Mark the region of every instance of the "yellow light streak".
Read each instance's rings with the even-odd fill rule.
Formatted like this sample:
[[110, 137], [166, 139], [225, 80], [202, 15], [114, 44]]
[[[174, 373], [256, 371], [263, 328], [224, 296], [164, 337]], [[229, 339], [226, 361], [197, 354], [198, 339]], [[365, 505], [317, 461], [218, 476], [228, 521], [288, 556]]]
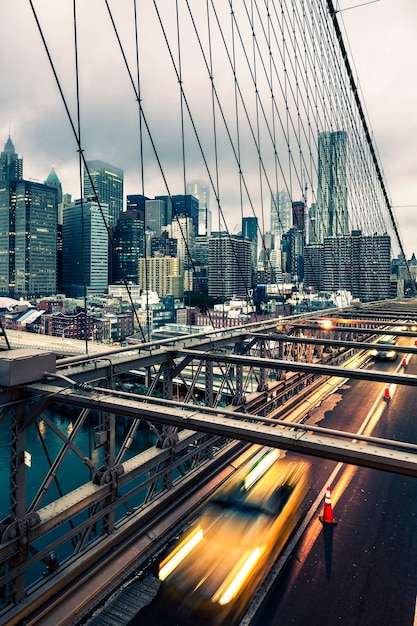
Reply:
[[[230, 602], [242, 587], [265, 550], [266, 545], [262, 547], [257, 547], [248, 557], [239, 571], [219, 599], [219, 604], [224, 605]], [[217, 594], [212, 598], [215, 602]]]
[[164, 581], [169, 575], [185, 558], [198, 544], [203, 538], [203, 531], [199, 526], [195, 531], [182, 542], [175, 551], [168, 556], [161, 564], [158, 576], [160, 581]]
[[252, 469], [244, 479], [244, 486], [246, 490], [250, 489], [253, 485], [271, 466], [279, 457], [279, 451], [275, 450], [272, 450]]

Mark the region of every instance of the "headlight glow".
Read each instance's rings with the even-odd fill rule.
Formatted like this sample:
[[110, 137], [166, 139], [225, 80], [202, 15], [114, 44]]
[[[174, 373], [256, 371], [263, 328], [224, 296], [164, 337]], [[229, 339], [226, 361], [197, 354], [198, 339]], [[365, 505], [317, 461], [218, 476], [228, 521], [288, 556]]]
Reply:
[[217, 592], [213, 598], [213, 601], [218, 601], [220, 605], [224, 605], [230, 602], [242, 587], [265, 550], [265, 546], [261, 547], [258, 547], [251, 553], [235, 576], [224, 591], [221, 589]]
[[195, 547], [203, 538], [203, 531], [199, 526], [195, 531], [182, 542], [175, 551], [168, 556], [161, 564], [158, 576], [161, 581], [165, 580], [168, 576], [184, 559]]
[[260, 462], [256, 464], [252, 470], [248, 473], [244, 479], [243, 483], [246, 490], [250, 489], [253, 485], [271, 466], [279, 457], [279, 453], [277, 450], [273, 450], [266, 455]]

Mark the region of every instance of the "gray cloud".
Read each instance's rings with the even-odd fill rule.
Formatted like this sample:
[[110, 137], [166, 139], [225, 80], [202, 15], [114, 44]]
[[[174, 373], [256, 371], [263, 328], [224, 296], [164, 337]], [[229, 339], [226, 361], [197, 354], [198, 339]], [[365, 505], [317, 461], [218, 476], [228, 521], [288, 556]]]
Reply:
[[[397, 0], [394, 10], [392, 4], [383, 0], [377, 3], [341, 12], [339, 16], [345, 26], [359, 80], [393, 206], [417, 204], [416, 184], [417, 152], [414, 147], [417, 130], [416, 95], [411, 64], [417, 64], [417, 42], [413, 31], [417, 16], [415, 0]], [[0, 43], [3, 61], [0, 71], [3, 88], [0, 94], [0, 141], [6, 141], [10, 126], [15, 149], [24, 156], [24, 177], [44, 180], [53, 164], [66, 192], [79, 196], [77, 147], [28, 3], [24, 0], [3, 0], [0, 12]], [[76, 3], [79, 22], [79, 72], [82, 143], [86, 159], [104, 159], [125, 170], [125, 193], [141, 193], [139, 117], [136, 98], [118, 48], [104, 4], [101, 0]], [[139, 2], [140, 77], [142, 104], [171, 193], [183, 193], [183, 180], [179, 85], [151, 2]], [[182, 20], [182, 81], [200, 140], [215, 184], [218, 176], [220, 197], [232, 229], [240, 217], [239, 181], [238, 170], [219, 109], [215, 104], [217, 153], [222, 159], [216, 166], [212, 116], [212, 95], [205, 67], [186, 13]], [[43, 0], [34, 3], [72, 116], [76, 121], [74, 54], [72, 24], [72, 0]], [[234, 119], [234, 88], [231, 71], [218, 33], [213, 29], [213, 73], [236, 150], [236, 123]], [[250, 216], [252, 203], [261, 220], [261, 192], [259, 188], [259, 167], [242, 106], [240, 116], [242, 170], [251, 192], [251, 202], [243, 194], [244, 213]], [[110, 2], [133, 76], [136, 82], [133, 12], [130, 4]], [[148, 197], [167, 192], [146, 130], [143, 126], [145, 193]], [[185, 143], [187, 178], [208, 179], [203, 159], [184, 106]], [[415, 236], [413, 221], [414, 209], [398, 209], [396, 213], [408, 256], [413, 251]], [[164, 11], [164, 25], [176, 62], [179, 58], [176, 44], [174, 3], [159, 3]], [[205, 13], [195, 13], [200, 21], [203, 51], [208, 52], [207, 34], [203, 38]], [[303, 185], [293, 177], [293, 196], [300, 200]], [[269, 212], [269, 188], [263, 181], [264, 211]], [[265, 161], [271, 183], [275, 186], [275, 174], [271, 162]], [[258, 77], [260, 89], [267, 100], [269, 95], [266, 84]], [[267, 145], [268, 133], [261, 123], [262, 144]], [[252, 116], [256, 114], [253, 97], [248, 100]], [[249, 71], [240, 69], [242, 81], [249, 78]], [[345, 0], [339, 3], [340, 10], [353, 4]], [[286, 147], [281, 140], [277, 147], [285, 153]], [[310, 201], [314, 191], [310, 185]], [[264, 216], [267, 228], [270, 219]]]

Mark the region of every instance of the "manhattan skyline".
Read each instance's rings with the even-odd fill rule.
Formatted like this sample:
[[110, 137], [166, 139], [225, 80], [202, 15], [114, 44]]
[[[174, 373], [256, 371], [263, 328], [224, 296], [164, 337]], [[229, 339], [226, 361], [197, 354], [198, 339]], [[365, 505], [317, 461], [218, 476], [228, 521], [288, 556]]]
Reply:
[[[406, 66], [416, 62], [417, 54], [412, 54], [416, 43], [411, 31], [417, 8], [411, 0], [399, 0], [394, 9], [384, 0], [350, 10], [352, 4], [346, 1], [335, 3], [346, 38], [347, 48], [352, 51], [352, 62], [363, 97], [363, 104], [369, 115], [371, 127], [408, 258], [412, 255], [415, 237], [414, 216], [416, 208], [416, 176], [417, 166], [413, 140], [417, 130], [414, 87], [405, 78]], [[9, 130], [18, 153], [24, 156], [26, 177], [45, 181], [53, 165], [62, 184], [63, 192], [79, 198], [78, 155], [45, 55], [29, 9], [23, 1], [5, 0], [2, 9], [1, 29], [4, 48], [8, 51], [1, 72], [5, 88], [0, 98], [1, 123], [0, 130], [6, 140]], [[125, 171], [125, 195], [142, 193], [138, 142], [132, 142], [132, 126], [126, 122], [135, 112], [126, 75], [118, 69], [119, 58], [108, 53], [115, 50], [108, 21], [98, 2], [92, 1], [88, 7], [79, 6], [80, 19], [89, 16], [88, 29], [81, 23], [80, 36], [83, 45], [92, 37], [96, 44], [88, 59], [89, 71], [100, 80], [99, 89], [96, 82], [92, 93], [86, 89], [88, 80], [84, 55], [81, 80], [82, 142], [87, 160], [99, 159], [113, 164]], [[58, 16], [53, 3], [47, 1], [36, 5], [59, 75], [65, 77], [64, 88], [70, 99], [72, 111], [74, 106], [72, 47], [69, 16], [72, 3], [64, 3]], [[178, 160], [179, 152], [170, 125], [172, 121], [160, 100], [155, 105], [160, 114], [161, 131], [164, 138], [164, 163], [169, 164]], [[239, 212], [239, 201], [230, 194], [226, 184], [222, 186], [222, 200], [231, 216], [231, 229]], [[162, 181], [146, 177], [144, 192], [149, 197], [166, 193]], [[122, 33], [128, 32], [129, 16], [112, 4]], [[18, 50], [7, 23], [18, 23], [21, 36]], [[175, 182], [170, 184], [170, 193], [185, 193], [179, 170]], [[28, 84], [32, 85], [30, 104], [24, 86]], [[189, 179], [205, 179], [201, 170]], [[302, 199], [295, 192], [292, 200]], [[167, 77], [166, 90], [171, 84]], [[149, 9], [144, 6], [147, 19]], [[213, 215], [213, 229], [217, 219]]]

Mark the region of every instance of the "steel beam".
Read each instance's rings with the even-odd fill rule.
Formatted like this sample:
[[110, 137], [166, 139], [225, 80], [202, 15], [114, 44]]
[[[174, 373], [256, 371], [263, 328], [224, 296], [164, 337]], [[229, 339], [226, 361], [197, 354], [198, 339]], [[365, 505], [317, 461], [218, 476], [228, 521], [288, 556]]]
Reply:
[[[48, 386], [49, 391], [70, 404], [111, 411], [132, 419], [145, 419], [155, 423], [172, 425], [181, 429], [186, 428], [201, 432], [272, 447], [280, 448], [309, 455], [410, 476], [417, 477], [417, 447], [410, 444], [408, 451], [397, 449], [396, 442], [384, 441], [384, 445], [377, 438], [369, 438], [368, 443], [352, 442], [352, 433], [345, 433], [339, 437], [327, 434], [325, 429], [313, 432], [306, 427], [297, 428], [295, 424], [288, 424], [285, 428], [262, 424], [262, 418], [255, 418], [243, 413], [233, 413], [233, 417], [227, 417], [219, 412], [205, 412], [201, 408], [183, 406], [181, 409], [170, 404], [169, 411], [161, 400], [161, 404], [146, 402], [146, 399], [125, 399], [95, 390], [89, 393], [58, 389]], [[37, 385], [38, 391], [48, 391], [44, 387]]]

